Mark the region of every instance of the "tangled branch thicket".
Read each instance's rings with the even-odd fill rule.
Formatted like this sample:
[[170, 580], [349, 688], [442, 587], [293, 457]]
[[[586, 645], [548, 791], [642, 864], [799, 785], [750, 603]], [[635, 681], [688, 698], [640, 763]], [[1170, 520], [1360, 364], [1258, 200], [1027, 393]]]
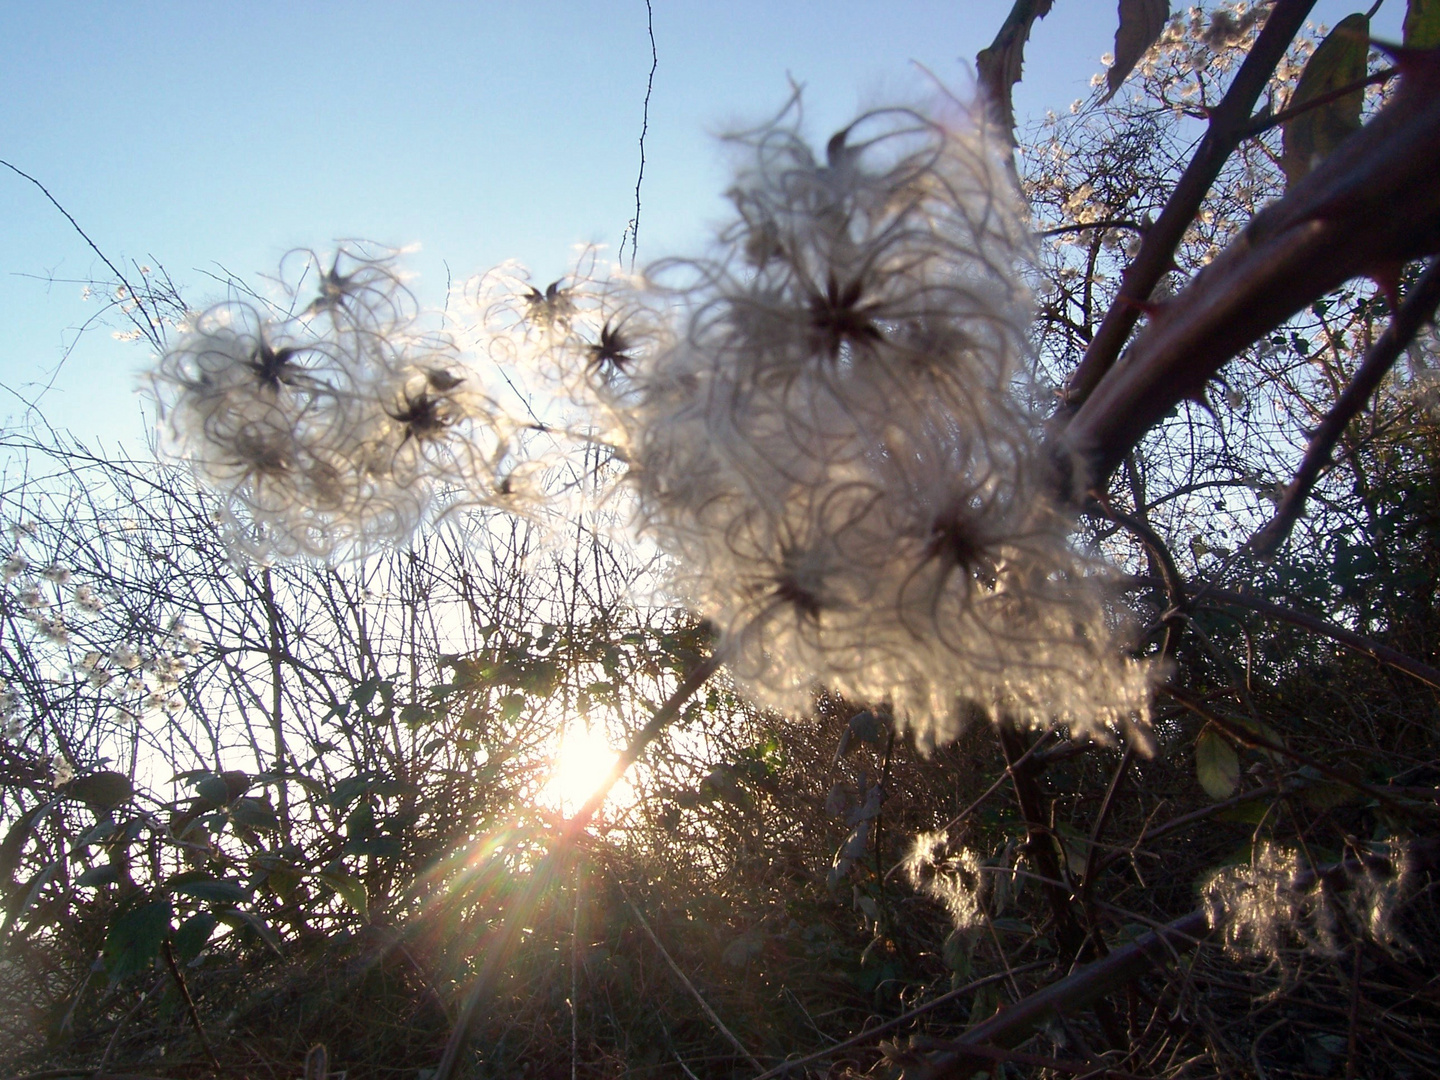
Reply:
[[[10, 431], [0, 514], [12, 527], [0, 588], [0, 820], [0, 1026], [12, 1072], [242, 1077], [312, 1071], [427, 1080], [448, 1046], [465, 1076], [778, 1076], [1428, 1076], [1439, 1072], [1436, 648], [1439, 497], [1434, 335], [1422, 335], [1340, 440], [1280, 558], [1262, 564], [1243, 550], [1280, 503], [1300, 456], [1391, 314], [1385, 294], [1349, 284], [1236, 355], [1206, 402], [1183, 401], [1079, 507], [1065, 506], [1045, 396], [1077, 367], [1204, 125], [1281, 3], [1187, 12], [1170, 21], [1116, 100], [1082, 102], [1029, 133], [1013, 192], [999, 138], [954, 98], [866, 113], [816, 150], [804, 137], [798, 96], [770, 121], [728, 137], [731, 213], [706, 253], [626, 274], [594, 253], [545, 289], [508, 264], [456, 288], [445, 321], [419, 308], [394, 252], [348, 242], [331, 258], [297, 251], [269, 284], [189, 316], [153, 369], [168, 467], [104, 459], [58, 436]], [[591, 726], [617, 745], [636, 736], [713, 652], [727, 667], [685, 702], [599, 820], [580, 832], [545, 792], [559, 742]], [[1168, 287], [1198, 274], [1287, 183], [1281, 129], [1261, 124], [1239, 142], [1176, 248]], [[1272, 110], [1284, 110], [1315, 41], [1302, 33], [1268, 78]], [[512, 923], [520, 929], [493, 985], [481, 980]]]

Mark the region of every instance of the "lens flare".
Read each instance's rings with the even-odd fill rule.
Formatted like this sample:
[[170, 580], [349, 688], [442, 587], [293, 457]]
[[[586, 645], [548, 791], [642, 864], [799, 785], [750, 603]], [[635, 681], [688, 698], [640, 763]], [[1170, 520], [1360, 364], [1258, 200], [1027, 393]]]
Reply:
[[610, 746], [603, 730], [599, 726], [588, 728], [575, 723], [559, 736], [549, 776], [536, 801], [542, 805], [555, 808], [568, 815], [578, 810], [606, 780], [619, 755]]

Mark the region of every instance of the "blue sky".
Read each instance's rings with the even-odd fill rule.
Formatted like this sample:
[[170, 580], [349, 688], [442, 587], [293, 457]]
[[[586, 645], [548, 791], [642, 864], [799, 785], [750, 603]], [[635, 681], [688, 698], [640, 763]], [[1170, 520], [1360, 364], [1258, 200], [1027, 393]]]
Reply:
[[[409, 261], [422, 300], [440, 301], [448, 266], [458, 279], [510, 258], [521, 259], [545, 282], [564, 273], [575, 243], [617, 244], [633, 211], [641, 112], [650, 60], [644, 0], [433, 3], [289, 2], [11, 3], [0, 3], [0, 156], [42, 181], [112, 260], [164, 266], [196, 304], [219, 292], [204, 273], [222, 266], [245, 278], [271, 269], [286, 250], [352, 236], [421, 248]], [[725, 174], [713, 133], [772, 113], [787, 95], [787, 77], [804, 85], [808, 126], [821, 141], [859, 107], [905, 96], [922, 64], [954, 88], [968, 86], [972, 59], [1002, 23], [1010, 0], [731, 0], [725, 4], [653, 0], [658, 67], [651, 101], [639, 261], [695, 250], [721, 213]], [[105, 274], [97, 258], [37, 190], [6, 171], [0, 178], [0, 374], [0, 417], [15, 417], [52, 375], [80, 325], [98, 310], [73, 282]], [[149, 356], [144, 346], [114, 341], [107, 326], [85, 334], [40, 402], [48, 421], [90, 440], [141, 447], [146, 426], [134, 388]], [[1114, 0], [1061, 0], [1033, 34], [1016, 114], [1035, 118], [1082, 96], [1114, 34]], [[1397, 37], [1404, 4], [1390, 0], [1374, 25], [1377, 36]], [[1323, 2], [1316, 19], [1337, 22], [1351, 5]]]

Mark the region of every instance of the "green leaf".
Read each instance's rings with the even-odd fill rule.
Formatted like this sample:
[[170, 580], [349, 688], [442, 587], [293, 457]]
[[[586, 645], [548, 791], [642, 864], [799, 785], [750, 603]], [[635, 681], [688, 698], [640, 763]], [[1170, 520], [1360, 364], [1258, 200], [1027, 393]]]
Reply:
[[[1352, 133], [1360, 128], [1364, 91], [1357, 89], [1334, 100], [1293, 117], [1282, 125], [1284, 147], [1280, 163], [1291, 186]], [[1320, 44], [1308, 61], [1287, 107], [1299, 106], [1364, 78], [1367, 72], [1369, 21], [1366, 15], [1357, 13], [1344, 18]]]
[[1403, 26], [1403, 44], [1408, 47], [1422, 49], [1433, 48], [1440, 45], [1440, 0], [1409, 0]]
[[369, 837], [375, 830], [375, 817], [373, 808], [368, 800], [361, 802], [346, 818], [345, 825], [348, 837], [352, 839]]
[[302, 879], [303, 875], [299, 869], [286, 865], [270, 867], [266, 873], [265, 882], [283, 904], [289, 904], [295, 896], [295, 891]]
[[264, 921], [254, 914], [235, 908], [217, 913], [217, 919], [237, 929], [247, 927], [255, 931], [269, 947], [278, 954], [282, 954], [282, 946], [279, 937]]
[[207, 911], [202, 911], [183, 921], [173, 935], [173, 942], [177, 960], [181, 964], [187, 964], [197, 956], [206, 946], [218, 922], [215, 915]]
[[434, 720], [435, 714], [433, 710], [421, 705], [412, 703], [402, 706], [399, 715], [400, 722], [413, 729]]
[[375, 780], [368, 776], [351, 776], [338, 781], [329, 797], [330, 804], [337, 809], [343, 809], [363, 793], [369, 791]]
[[198, 796], [212, 806], [218, 807], [227, 805], [230, 800], [230, 793], [229, 788], [222, 776], [210, 774], [199, 779], [195, 786]]
[[123, 774], [112, 771], [102, 771], [75, 778], [67, 787], [66, 794], [81, 800], [95, 810], [111, 810], [133, 796], [133, 786], [129, 778]]
[[883, 732], [882, 722], [869, 710], [864, 710], [852, 716], [848, 722], [849, 729], [853, 737], [861, 741], [875, 745], [880, 743]]
[[380, 689], [381, 681], [377, 677], [360, 682], [351, 693], [351, 701], [362, 710], [367, 710], [376, 693]]
[[1358, 801], [1361, 794], [1353, 787], [1338, 781], [1324, 780], [1306, 787], [1301, 793], [1301, 797], [1306, 804], [1317, 810], [1324, 810]]
[[266, 785], [281, 785], [288, 782], [300, 784], [309, 796], [324, 798], [327, 790], [322, 782], [298, 772], [267, 772], [258, 774], [253, 778], [254, 783]]
[[7, 882], [13, 879], [14, 873], [18, 869], [25, 842], [28, 838], [36, 822], [43, 813], [53, 807], [58, 798], [42, 803], [23, 813], [16, 821], [0, 844], [0, 883]]
[[247, 797], [242, 797], [235, 800], [229, 808], [230, 819], [237, 825], [258, 829], [274, 830], [279, 828], [279, 821], [271, 807], [260, 800]]
[[1107, 74], [1107, 92], [1101, 103], [1113, 97], [1143, 55], [1158, 38], [1169, 17], [1169, 0], [1119, 0], [1118, 8], [1119, 22], [1115, 37], [1114, 61]]
[[147, 969], [158, 954], [162, 943], [170, 932], [173, 909], [169, 900], [156, 900], [142, 904], [121, 915], [111, 926], [104, 945], [103, 954], [112, 985], [132, 974]]
[[106, 863], [89, 868], [74, 881], [76, 885], [82, 887], [100, 888], [105, 885], [113, 883], [119, 879], [119, 872], [117, 867], [110, 863]]
[[15, 896], [23, 894], [23, 898], [13, 909], [6, 922], [0, 937], [7, 935], [17, 927], [22, 917], [35, 902], [43, 889], [61, 868], [64, 862], [62, 857], [51, 862], [41, 869], [29, 882], [22, 884], [16, 892], [7, 898], [7, 909], [11, 908]]
[[202, 900], [232, 904], [244, 901], [248, 896], [248, 891], [235, 882], [202, 875], [198, 876], [181, 875], [167, 883], [165, 887], [168, 891]]
[[1238, 757], [1234, 748], [1219, 732], [1212, 728], [1206, 728], [1196, 740], [1195, 754], [1197, 778], [1208, 795], [1217, 802], [1230, 797], [1238, 786], [1240, 770]]
[[992, 925], [998, 930], [1019, 934], [1029, 935], [1034, 933], [1034, 928], [1028, 923], [1018, 919], [1008, 918], [1000, 918], [992, 920]]
[[1255, 826], [1261, 824], [1269, 814], [1272, 804], [1268, 798], [1257, 797], [1222, 811], [1215, 815], [1215, 820], [1228, 823]]
[[108, 816], [99, 821], [76, 841], [76, 849], [83, 849], [95, 845], [104, 843], [116, 834], [117, 828], [116, 824]]
[[368, 895], [364, 883], [357, 877], [349, 873], [341, 866], [332, 864], [320, 872], [320, 876], [323, 882], [329, 886], [352, 908], [360, 915], [362, 919], [368, 922]]
[[944, 941], [942, 948], [942, 958], [947, 968], [954, 973], [967, 978], [972, 975], [973, 969], [971, 957], [974, 943], [972, 933], [958, 928], [951, 931]]

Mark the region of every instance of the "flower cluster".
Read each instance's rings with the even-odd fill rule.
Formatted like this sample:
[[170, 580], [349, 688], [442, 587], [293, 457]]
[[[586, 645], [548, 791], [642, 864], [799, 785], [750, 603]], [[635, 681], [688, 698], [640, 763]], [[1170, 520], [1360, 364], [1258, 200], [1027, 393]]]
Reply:
[[943, 831], [918, 833], [903, 863], [904, 871], [914, 889], [944, 905], [956, 929], [968, 929], [980, 923], [984, 914], [983, 905], [986, 891], [979, 856], [971, 849], [961, 849], [958, 854], [946, 857], [947, 838]]
[[739, 162], [729, 196], [734, 211], [706, 257], [658, 263], [641, 279], [599, 272], [598, 259], [543, 289], [507, 266], [464, 290], [477, 319], [474, 351], [501, 365], [540, 376], [557, 394], [524, 424], [504, 421], [448, 341], [421, 335], [390, 261], [346, 249], [320, 280], [320, 296], [299, 316], [277, 319], [235, 302], [206, 312], [155, 373], [173, 446], [224, 499], [229, 522], [251, 550], [319, 555], [402, 539], [424, 514], [438, 485], [453, 485], [471, 500], [523, 510], [541, 486], [514, 458], [513, 433], [525, 426], [580, 436], [593, 477], [617, 477], [606, 498], [625, 491], [637, 533], [666, 555], [666, 589], [715, 623], [731, 673], [756, 702], [790, 711], [806, 711], [819, 685], [859, 701], [881, 703], [925, 740], [954, 735], [965, 702], [1039, 726], [1058, 722], [1101, 738], [1145, 715], [1146, 672], [1120, 657], [1099, 586], [1100, 567], [1070, 544], [1071, 518], [1055, 502], [1024, 362], [1031, 309], [1019, 269], [1030, 256], [1029, 231], [1003, 157], [976, 110], [947, 97], [931, 107], [869, 111], [832, 137], [820, 155], [801, 136], [798, 97], [771, 122], [727, 138]]
[[1328, 957], [1338, 954], [1355, 935], [1389, 948], [1401, 944], [1394, 917], [1400, 902], [1414, 885], [1407, 851], [1398, 840], [1373, 845], [1356, 864], [1344, 864], [1330, 875], [1304, 874], [1298, 852], [1266, 842], [1258, 846], [1250, 863], [1216, 872], [1202, 888], [1214, 926], [1222, 927], [1225, 946], [1234, 957], [1257, 956], [1282, 962], [1289, 946]]
[[[643, 290], [621, 284], [589, 298], [602, 330], [582, 348], [571, 347], [567, 386], [586, 381], [624, 460], [640, 529], [670, 557], [670, 589], [718, 625], [730, 670], [755, 700], [786, 710], [805, 711], [818, 684], [861, 701], [884, 702], [923, 737], [953, 736], [962, 697], [1037, 725], [1059, 721], [1099, 735], [1143, 712], [1147, 684], [1141, 669], [1118, 659], [1092, 564], [1069, 543], [1070, 519], [1055, 504], [1023, 373], [1030, 307], [1017, 269], [1029, 253], [1028, 229], [997, 146], [973, 112], [950, 100], [937, 110], [891, 109], [867, 113], [833, 137], [819, 157], [799, 134], [798, 107], [729, 141], [742, 161], [729, 195], [735, 211], [708, 257], [653, 266]], [[638, 338], [628, 328], [667, 325], [667, 331]], [[566, 313], [588, 305], [572, 294]]]
[[258, 557], [361, 554], [377, 545], [403, 541], [446, 492], [484, 495], [488, 465], [498, 455], [504, 429], [480, 385], [478, 373], [463, 365], [449, 337], [420, 331], [413, 300], [396, 272], [394, 254], [353, 245], [342, 247], [327, 270], [311, 252], [293, 253], [282, 266], [282, 279], [300, 279], [285, 290], [292, 302], [302, 283], [312, 279], [317, 296], [297, 314], [278, 313], [241, 300], [222, 303], [196, 316], [189, 330], [151, 374], [169, 452], [188, 461], [200, 479], [222, 497], [221, 515], [238, 548]]

